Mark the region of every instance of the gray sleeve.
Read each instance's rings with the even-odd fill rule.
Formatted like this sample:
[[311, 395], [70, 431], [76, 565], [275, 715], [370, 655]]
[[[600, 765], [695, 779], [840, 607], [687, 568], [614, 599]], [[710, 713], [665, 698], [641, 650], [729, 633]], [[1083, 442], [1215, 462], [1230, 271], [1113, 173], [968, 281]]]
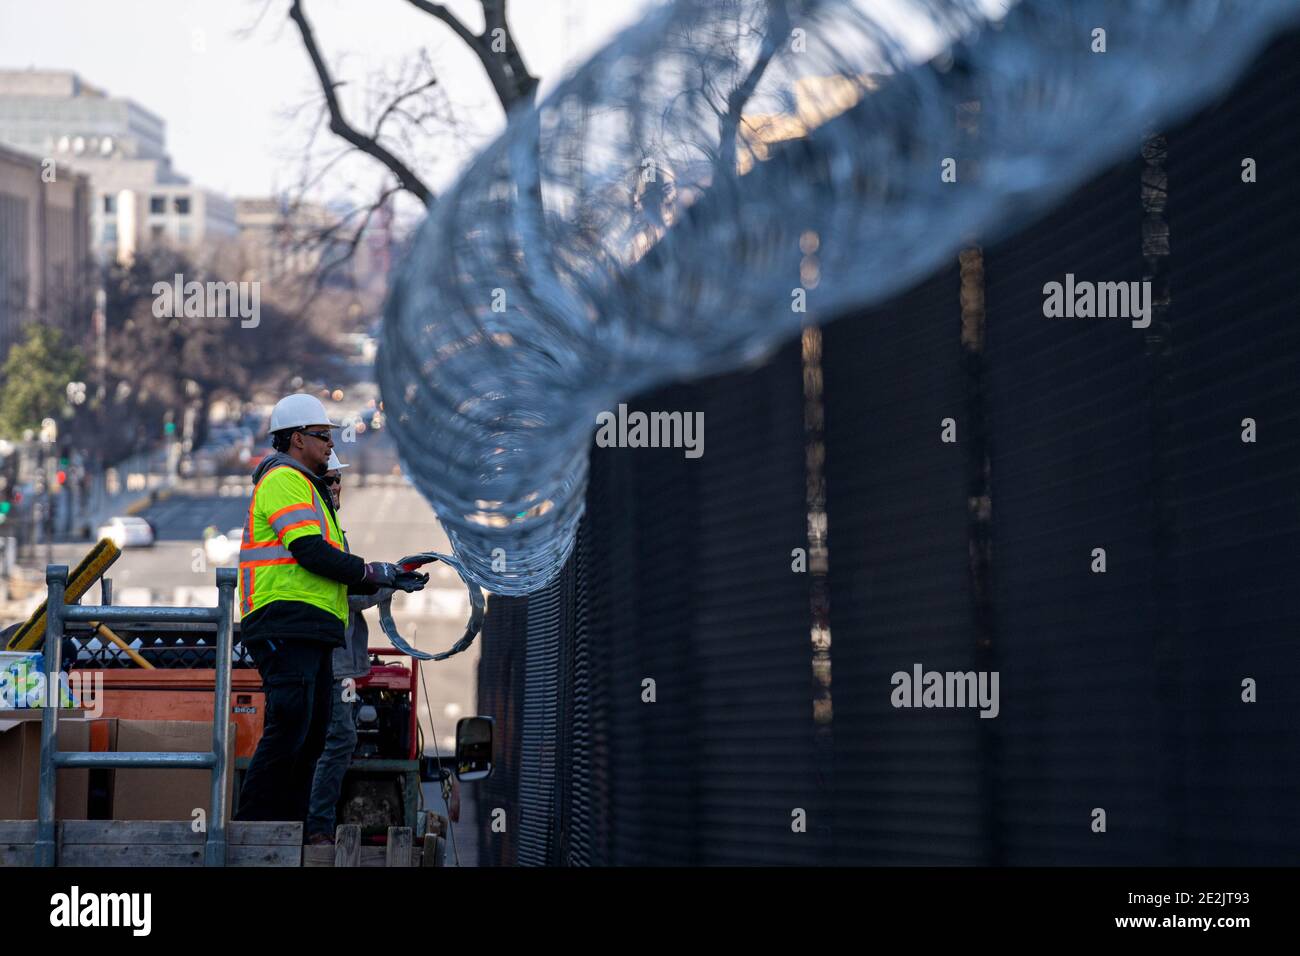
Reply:
[[349, 595], [348, 600], [350, 611], [359, 612], [378, 605], [382, 601], [394, 593], [394, 588], [381, 588], [372, 595]]
[[332, 662], [334, 678], [338, 679], [363, 677], [369, 673], [370, 667], [367, 648], [368, 642], [368, 627], [362, 612], [350, 612], [345, 647], [334, 649]]

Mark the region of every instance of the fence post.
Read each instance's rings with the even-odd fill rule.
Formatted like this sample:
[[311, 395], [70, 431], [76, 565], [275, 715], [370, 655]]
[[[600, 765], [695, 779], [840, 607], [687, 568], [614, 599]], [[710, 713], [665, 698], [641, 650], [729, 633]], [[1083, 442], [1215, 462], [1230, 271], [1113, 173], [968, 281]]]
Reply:
[[237, 574], [235, 568], [219, 568], [216, 572], [216, 581], [219, 593], [218, 604], [220, 615], [217, 627], [214, 698], [214, 716], [212, 742], [215, 761], [211, 777], [210, 812], [205, 848], [205, 866], [224, 866], [226, 862], [226, 842], [227, 785], [231, 769], [228, 764], [228, 750], [230, 714], [229, 695], [231, 678], [234, 595]]
[[55, 763], [55, 752], [57, 745], [57, 722], [60, 699], [58, 677], [61, 670], [61, 653], [64, 627], [63, 612], [68, 570], [67, 565], [48, 565], [46, 574], [47, 588], [46, 623], [43, 644], [43, 676], [45, 691], [42, 714], [37, 835], [35, 853], [36, 866], [53, 867], [57, 861], [55, 809], [57, 774]]

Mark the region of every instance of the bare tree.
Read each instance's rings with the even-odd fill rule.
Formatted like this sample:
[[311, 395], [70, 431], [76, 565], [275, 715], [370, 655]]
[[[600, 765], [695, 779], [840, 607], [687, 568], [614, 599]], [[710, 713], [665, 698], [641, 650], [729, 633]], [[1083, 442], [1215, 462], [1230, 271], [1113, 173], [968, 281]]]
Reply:
[[[296, 27], [313, 68], [322, 96], [309, 144], [309, 149], [322, 126], [346, 145], [317, 170], [304, 170], [285, 215], [291, 218], [295, 207], [346, 157], [360, 152], [384, 168], [390, 180], [374, 194], [325, 226], [297, 235], [293, 241], [296, 248], [313, 250], [318, 261], [312, 297], [338, 272], [351, 263], [370, 226], [398, 194], [409, 194], [428, 209], [436, 200], [436, 194], [419, 171], [417, 140], [422, 136], [439, 134], [464, 139], [465, 133], [443, 92], [434, 65], [425, 53], [399, 66], [396, 76], [380, 78], [374, 102], [368, 104], [373, 118], [349, 116], [338, 92], [345, 81], [336, 78], [309, 18], [305, 0], [291, 0], [288, 15]], [[484, 22], [478, 33], [443, 4], [424, 0], [405, 0], [460, 39], [476, 56], [505, 115], [533, 104], [539, 81], [529, 71], [508, 22], [508, 0], [480, 0]]]

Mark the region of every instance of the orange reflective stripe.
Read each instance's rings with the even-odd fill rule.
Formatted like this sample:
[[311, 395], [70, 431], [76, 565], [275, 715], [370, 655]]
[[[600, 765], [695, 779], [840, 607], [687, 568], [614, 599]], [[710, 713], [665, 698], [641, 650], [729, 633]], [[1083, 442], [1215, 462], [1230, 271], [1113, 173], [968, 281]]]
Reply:
[[307, 526], [314, 526], [319, 527], [319, 523], [318, 519], [314, 518], [295, 522], [278, 529], [281, 536], [290, 531], [299, 528]]
[[322, 529], [323, 536], [327, 542], [337, 549], [342, 550], [346, 550], [345, 546], [339, 541], [334, 539], [330, 532], [330, 523], [324, 508], [321, 506], [313, 488], [313, 497]]
[[[241, 549], [241, 560], [243, 550], [281, 546], [278, 538], [265, 542], [256, 542], [255, 537], [255, 506], [258, 492], [263, 482], [273, 474], [285, 466], [278, 466], [271, 469], [259, 479], [250, 497], [246, 522]], [[280, 558], [261, 561], [240, 561], [241, 589], [241, 607], [243, 613], [251, 613], [256, 582], [255, 567], [275, 563], [295, 563], [292, 558], [286, 559]]]
[[341, 545], [330, 535], [330, 523], [326, 512], [321, 503], [318, 495], [313, 485], [311, 488], [312, 498], [312, 503], [318, 518], [321, 530], [321, 533], [325, 540], [335, 547], [341, 549]]
[[282, 538], [285, 533], [292, 529], [316, 523], [317, 520], [312, 509], [305, 507], [298, 507], [282, 513], [280, 517], [270, 522], [271, 527], [278, 537]]
[[249, 500], [248, 512], [245, 526], [244, 539], [244, 543], [253, 543], [253, 539], [255, 523], [254, 512], [254, 504], [256, 496], [256, 488]]
[[[284, 544], [286, 534], [294, 530], [316, 531], [335, 548], [346, 550], [345, 540], [332, 515], [323, 504], [325, 497], [305, 473], [309, 497], [280, 507], [270, 515], [258, 510], [260, 500], [263, 508], [268, 499], [260, 497], [262, 483], [287, 464], [271, 469], [256, 482], [249, 504], [248, 517], [239, 557], [242, 611], [246, 614], [254, 612], [257, 606], [276, 600], [302, 600], [319, 607], [346, 621], [346, 587], [306, 572]], [[286, 486], [275, 495], [279, 502], [297, 495], [296, 487]], [[263, 597], [257, 599], [257, 568], [265, 568], [262, 585]], [[258, 532], [267, 535], [267, 540], [257, 540]], [[280, 565], [284, 570], [271, 570]]]
[[267, 517], [268, 523], [273, 523], [281, 516], [288, 512], [300, 509], [307, 509], [308, 505], [301, 503], [295, 503], [285, 507]]

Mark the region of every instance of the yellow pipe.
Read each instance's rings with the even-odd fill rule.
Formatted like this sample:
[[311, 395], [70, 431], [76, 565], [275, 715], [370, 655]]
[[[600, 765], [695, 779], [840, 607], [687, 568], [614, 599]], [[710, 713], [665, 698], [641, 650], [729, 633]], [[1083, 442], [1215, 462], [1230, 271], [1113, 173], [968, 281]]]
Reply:
[[153, 665], [142, 657], [106, 624], [91, 622], [92, 633], [101, 633], [124, 651], [139, 666], [145, 669], [157, 669]]

